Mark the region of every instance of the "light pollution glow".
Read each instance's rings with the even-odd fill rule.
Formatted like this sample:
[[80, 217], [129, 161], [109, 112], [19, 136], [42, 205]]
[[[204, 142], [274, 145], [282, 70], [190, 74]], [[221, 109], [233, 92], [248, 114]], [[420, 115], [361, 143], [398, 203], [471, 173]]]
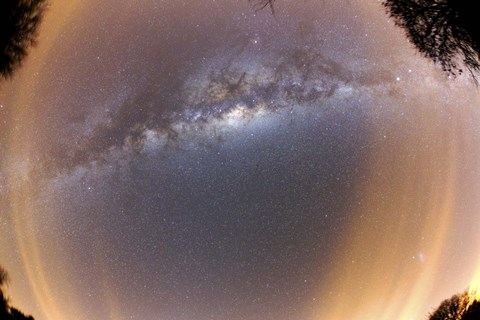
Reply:
[[[446, 85], [438, 90], [454, 90], [458, 96], [444, 113], [430, 106], [423, 107], [424, 103], [442, 101], [438, 96], [426, 92], [437, 85], [426, 84], [425, 98], [407, 100], [405, 110], [413, 120], [406, 124], [381, 118], [384, 111], [374, 109], [371, 113], [371, 144], [377, 146], [369, 153], [369, 159], [360, 169], [368, 182], [357, 184], [351, 219], [346, 222], [346, 232], [336, 246], [334, 260], [328, 273], [320, 276], [323, 280], [309, 301], [303, 302], [305, 319], [386, 319], [420, 319], [443, 299], [470, 286], [471, 292], [480, 292], [480, 233], [476, 232], [480, 217], [477, 212], [480, 207], [473, 199], [480, 199], [480, 180], [475, 170], [480, 167], [479, 110], [480, 100], [474, 89]], [[2, 94], [14, 92], [5, 98], [9, 105], [16, 106], [9, 118], [14, 119], [15, 126], [8, 126], [8, 145], [5, 163], [12, 164], [7, 172], [8, 202], [8, 219], [13, 226], [14, 243], [5, 246], [8, 236], [1, 237], [0, 262], [5, 265], [13, 280], [9, 291], [16, 306], [42, 320], [86, 319], [79, 289], [72, 286], [72, 276], [77, 268], [64, 258], [53, 262], [57, 253], [66, 250], [54, 235], [39, 246], [33, 199], [39, 190], [32, 190], [37, 150], [35, 146], [38, 118], [43, 117], [42, 110], [35, 105], [35, 97], [42, 94], [37, 88], [42, 76], [45, 61], [51, 58], [62, 40], [57, 37], [60, 29], [73, 27], [69, 22], [81, 23], [80, 17], [91, 14], [88, 3], [53, 1], [41, 29], [39, 46], [32, 51], [31, 57], [12, 83], [4, 85]], [[102, 251], [112, 250], [108, 241], [100, 237], [96, 239], [100, 250], [95, 255], [101, 270], [99, 288], [103, 295], [103, 304], [108, 311], [109, 319], [126, 319], [115, 291], [115, 284], [103, 259]], [[268, 112], [247, 110], [240, 106], [212, 125], [219, 126], [218, 121], [234, 127], [254, 116], [268, 117]], [[365, 1], [362, 7], [376, 17], [383, 14], [377, 3]], [[393, 118], [404, 111], [395, 108]], [[52, 272], [50, 265], [62, 266]]]

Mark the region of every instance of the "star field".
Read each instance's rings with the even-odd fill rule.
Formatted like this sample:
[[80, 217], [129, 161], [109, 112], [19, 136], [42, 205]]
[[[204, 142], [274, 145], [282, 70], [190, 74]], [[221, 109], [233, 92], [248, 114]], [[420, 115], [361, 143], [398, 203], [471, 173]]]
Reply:
[[96, 1], [63, 3], [53, 1], [41, 30], [39, 44], [17, 76], [0, 90], [0, 261], [13, 277], [9, 292], [16, 305], [39, 320], [123, 319], [208, 320], [410, 319], [423, 317], [439, 300], [472, 284], [479, 259], [478, 221], [480, 122], [478, 91], [466, 76], [451, 80], [417, 54], [390, 21], [377, 1], [346, 2], [322, 1], [278, 1], [274, 17], [268, 10], [256, 12], [247, 1], [139, 1]]

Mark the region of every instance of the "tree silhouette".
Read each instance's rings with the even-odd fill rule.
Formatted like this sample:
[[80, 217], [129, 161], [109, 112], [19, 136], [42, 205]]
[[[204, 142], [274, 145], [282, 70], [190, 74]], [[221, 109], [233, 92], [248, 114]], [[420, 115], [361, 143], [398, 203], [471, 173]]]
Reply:
[[429, 316], [429, 320], [476, 320], [480, 319], [480, 301], [473, 297], [466, 291], [461, 294], [457, 294], [453, 296], [449, 299], [443, 301], [437, 309]]
[[10, 305], [8, 297], [5, 295], [4, 290], [8, 282], [8, 275], [4, 268], [0, 266], [0, 320], [34, 320], [33, 316], [27, 316], [17, 309], [11, 306]]
[[46, 8], [47, 0], [0, 0], [0, 78], [6, 78], [11, 77], [14, 72], [21, 64], [28, 53], [29, 48], [36, 44], [37, 33], [38, 27], [41, 21]]
[[394, 20], [395, 24], [404, 29], [407, 37], [422, 54], [431, 59], [436, 63], [440, 64], [443, 70], [454, 76], [463, 72], [462, 64], [468, 69], [474, 78], [476, 73], [480, 70], [480, 30], [477, 24], [475, 1], [459, 0], [384, 0], [383, 5]]

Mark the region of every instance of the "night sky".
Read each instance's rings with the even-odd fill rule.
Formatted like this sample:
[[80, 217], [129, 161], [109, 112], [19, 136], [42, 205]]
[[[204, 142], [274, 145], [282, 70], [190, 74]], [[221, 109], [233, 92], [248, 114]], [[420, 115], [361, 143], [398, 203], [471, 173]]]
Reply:
[[267, 9], [257, 12], [247, 0], [134, 0], [120, 1], [53, 1], [40, 28], [39, 42], [15, 77], [0, 86], [0, 261], [12, 279], [8, 292], [15, 306], [39, 320], [268, 320], [421, 319], [444, 299], [471, 286], [479, 286], [480, 253], [480, 98], [478, 86], [466, 75], [451, 79], [416, 51], [383, 10], [380, 1], [277, 0], [274, 15]]

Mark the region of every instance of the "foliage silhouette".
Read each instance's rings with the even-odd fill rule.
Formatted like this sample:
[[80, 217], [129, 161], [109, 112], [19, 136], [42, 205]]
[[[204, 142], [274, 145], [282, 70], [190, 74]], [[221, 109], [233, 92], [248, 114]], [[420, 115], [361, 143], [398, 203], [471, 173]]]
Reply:
[[0, 78], [8, 78], [12, 76], [15, 71], [22, 63], [27, 55], [30, 48], [35, 45], [38, 31], [38, 27], [41, 21], [47, 5], [47, 0], [0, 0]]
[[414, 45], [418, 51], [440, 65], [449, 75], [454, 76], [463, 72], [462, 65], [466, 67], [474, 78], [480, 69], [480, 30], [477, 24], [475, 1], [457, 0], [386, 0], [382, 3], [388, 14], [393, 18], [396, 25], [404, 29], [407, 37]]
[[429, 316], [429, 320], [476, 320], [480, 319], [480, 301], [470, 295], [467, 290], [461, 294], [457, 294], [453, 296], [449, 299], [443, 301], [437, 309]]
[[8, 275], [4, 268], [0, 266], [0, 320], [34, 320], [33, 316], [27, 316], [17, 309], [11, 306], [10, 305], [8, 297], [5, 295], [4, 290], [9, 280]]

